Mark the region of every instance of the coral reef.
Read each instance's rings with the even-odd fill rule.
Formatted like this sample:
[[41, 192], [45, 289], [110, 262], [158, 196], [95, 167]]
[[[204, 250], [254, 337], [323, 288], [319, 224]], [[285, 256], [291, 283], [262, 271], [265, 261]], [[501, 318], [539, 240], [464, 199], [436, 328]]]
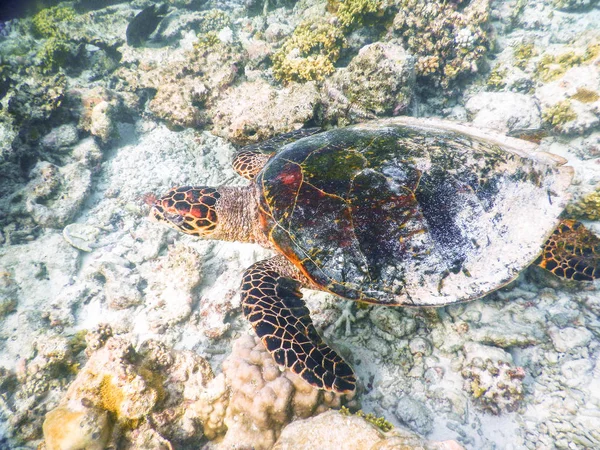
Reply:
[[342, 30], [326, 20], [307, 21], [300, 24], [272, 57], [273, 65], [273, 73], [275, 78], [283, 82], [321, 80], [335, 70], [333, 65], [339, 57], [341, 49], [345, 46], [346, 41]]
[[[401, 114], [444, 117], [521, 135], [524, 127], [543, 150], [565, 156], [576, 170], [572, 204], [564, 212], [598, 231], [600, 132], [599, 2], [592, 0], [561, 0], [490, 2], [483, 0], [343, 0], [231, 0], [207, 3], [202, 0], [169, 0], [169, 11], [150, 40], [135, 49], [125, 44], [127, 24], [148, 2], [79, 0], [71, 2], [43, 0], [36, 14], [0, 22], [0, 448], [45, 448], [62, 448], [223, 448], [237, 443], [285, 448], [340, 448], [355, 444], [367, 448], [455, 448], [460, 444], [427, 442], [414, 433], [451, 436], [467, 448], [600, 448], [600, 362], [598, 340], [600, 301], [597, 286], [565, 283], [532, 268], [484, 300], [432, 310], [398, 309], [350, 304], [325, 293], [303, 292], [318, 330], [351, 362], [361, 382], [359, 394], [364, 417], [329, 412], [308, 420], [302, 419], [347, 401], [310, 389], [275, 366], [258, 341], [246, 335], [249, 326], [240, 315], [239, 277], [245, 268], [272, 253], [256, 246], [195, 240], [157, 227], [143, 219], [153, 195], [176, 185], [244, 184], [229, 167], [235, 149], [226, 139], [242, 145], [305, 126], [341, 126], [375, 117]], [[202, 356], [224, 371], [214, 379], [206, 362]], [[79, 374], [75, 387], [62, 399], [70, 382]]]
[[489, 46], [488, 28], [489, 8], [489, 0], [472, 0], [459, 10], [454, 2], [442, 2], [432, 1], [402, 0], [397, 3], [399, 10], [393, 20], [392, 30], [394, 34], [402, 39], [408, 51], [417, 57], [416, 66], [417, 84], [421, 89], [439, 86], [449, 93], [456, 89], [462, 80], [478, 71], [478, 64], [485, 55]]
[[[134, 350], [130, 342], [120, 337], [109, 337], [103, 346], [91, 354], [90, 358], [78, 374], [57, 407], [47, 414], [44, 424], [44, 434], [47, 450], [54, 448], [66, 448], [74, 442], [85, 442], [84, 448], [103, 448], [106, 443], [122, 448], [149, 448], [145, 446], [183, 442], [193, 439], [197, 442], [202, 436], [202, 427], [186, 414], [186, 404], [196, 400], [198, 394], [213, 376], [209, 364], [191, 351], [168, 351], [165, 346], [155, 341], [146, 341], [138, 353]], [[79, 430], [65, 436], [65, 430]]]

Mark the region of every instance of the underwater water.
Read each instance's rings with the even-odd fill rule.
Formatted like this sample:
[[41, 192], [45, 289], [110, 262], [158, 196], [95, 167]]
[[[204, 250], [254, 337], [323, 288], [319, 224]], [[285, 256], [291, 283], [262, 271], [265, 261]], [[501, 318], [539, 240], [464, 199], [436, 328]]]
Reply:
[[[550, 228], [543, 215], [510, 215], [517, 207], [508, 200], [498, 208], [498, 218], [518, 230], [504, 246], [497, 244], [488, 269], [480, 263], [473, 287], [501, 267], [520, 276], [491, 294], [472, 287], [479, 300], [436, 308], [386, 307], [353, 302], [319, 290], [302, 291], [317, 332], [352, 366], [358, 380], [355, 394], [319, 390], [275, 362], [244, 317], [239, 287], [246, 268], [277, 253], [258, 244], [202, 240], [149, 220], [150, 206], [173, 186], [248, 186], [231, 165], [239, 148], [303, 128], [332, 129], [378, 119], [404, 116], [443, 119], [526, 140], [522, 146], [564, 157], [575, 171], [563, 217], [575, 219], [600, 235], [600, 3], [596, 0], [297, 0], [169, 0], [159, 4], [149, 1], [90, 0], [25, 2], [8, 0], [0, 4], [0, 449], [372, 449], [376, 448], [479, 449], [600, 449], [600, 295], [595, 284], [564, 280], [521, 261], [525, 237]], [[538, 209], [553, 218], [557, 212], [541, 205]], [[325, 220], [322, 209], [308, 219]], [[416, 153], [427, 139], [413, 142]]]

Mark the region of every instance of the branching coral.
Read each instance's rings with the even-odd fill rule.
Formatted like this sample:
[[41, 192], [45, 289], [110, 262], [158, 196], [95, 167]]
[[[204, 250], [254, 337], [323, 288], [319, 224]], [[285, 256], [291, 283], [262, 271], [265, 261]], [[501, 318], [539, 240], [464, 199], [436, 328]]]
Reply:
[[534, 44], [530, 43], [525, 43], [516, 46], [513, 50], [513, 54], [515, 58], [515, 66], [521, 69], [525, 69], [530, 59], [537, 54]]
[[334, 71], [334, 64], [339, 57], [341, 49], [347, 44], [341, 29], [325, 21], [313, 22], [306, 21], [297, 27], [292, 35], [272, 57], [274, 76], [285, 83], [293, 81], [301, 81], [320, 80]]
[[573, 109], [569, 100], [564, 100], [546, 109], [542, 113], [542, 119], [546, 122], [553, 127], [559, 127], [564, 124], [577, 118], [577, 115]]
[[40, 37], [48, 38], [52, 37], [63, 36], [63, 34], [59, 29], [59, 25], [61, 22], [73, 20], [75, 17], [75, 11], [69, 7], [50, 7], [42, 10], [34, 16], [32, 20], [33, 30], [36, 35]]
[[478, 63], [488, 50], [489, 45], [488, 32], [489, 0], [473, 0], [459, 11], [455, 2], [440, 2], [432, 0], [400, 0], [398, 4], [399, 10], [393, 21], [392, 28], [395, 34], [401, 37], [408, 51], [417, 56], [416, 72], [423, 85], [429, 84], [435, 87], [440, 86], [449, 92], [456, 88], [460, 80], [478, 70]]
[[75, 11], [69, 7], [52, 7], [44, 9], [34, 16], [32, 20], [32, 27], [35, 35], [47, 39], [38, 52], [38, 56], [42, 61], [42, 67], [46, 70], [52, 71], [63, 65], [69, 56], [73, 51], [73, 45], [68, 42], [68, 37], [60, 28], [61, 23], [75, 19]]
[[362, 24], [366, 17], [370, 15], [376, 16], [380, 16], [384, 13], [386, 4], [385, 0], [328, 0], [328, 9], [334, 12], [342, 26], [348, 28], [353, 26]]

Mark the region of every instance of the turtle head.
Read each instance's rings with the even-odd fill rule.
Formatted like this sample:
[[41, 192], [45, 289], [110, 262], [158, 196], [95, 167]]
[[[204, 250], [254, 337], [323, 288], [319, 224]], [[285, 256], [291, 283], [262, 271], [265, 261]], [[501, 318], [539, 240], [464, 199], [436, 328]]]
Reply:
[[190, 235], [201, 237], [211, 237], [217, 227], [217, 214], [216, 205], [221, 195], [216, 188], [183, 186], [174, 188], [154, 202], [149, 216], [152, 220], [166, 224], [171, 227]]

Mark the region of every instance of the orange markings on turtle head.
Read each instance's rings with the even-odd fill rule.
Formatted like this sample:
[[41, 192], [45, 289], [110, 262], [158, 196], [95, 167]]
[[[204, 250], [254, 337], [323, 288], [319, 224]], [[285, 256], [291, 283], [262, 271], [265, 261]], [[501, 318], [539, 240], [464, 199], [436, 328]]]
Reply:
[[196, 236], [208, 236], [215, 230], [217, 223], [217, 215], [215, 207], [220, 195], [216, 189], [207, 187], [196, 187], [184, 186], [174, 188], [162, 197], [155, 201], [150, 214], [150, 218], [156, 221], [163, 222], [172, 227], [182, 232]]

